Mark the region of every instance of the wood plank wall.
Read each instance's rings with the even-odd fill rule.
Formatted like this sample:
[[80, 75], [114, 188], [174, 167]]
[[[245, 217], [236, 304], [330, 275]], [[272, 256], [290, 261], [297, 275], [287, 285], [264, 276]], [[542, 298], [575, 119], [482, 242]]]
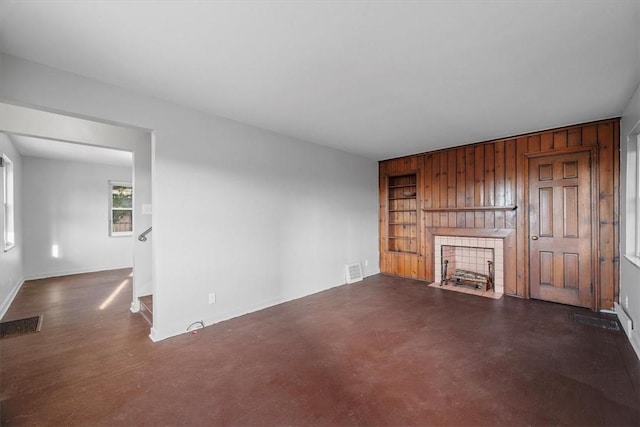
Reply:
[[[600, 290], [596, 308], [613, 308], [613, 302], [617, 301], [619, 285], [619, 118], [532, 133], [510, 138], [475, 144], [383, 161], [379, 163], [380, 223], [380, 266], [382, 273], [430, 281], [434, 281], [433, 231], [455, 234], [478, 235], [497, 233], [507, 236], [510, 265], [505, 272], [505, 292], [510, 295], [528, 297], [527, 268], [525, 245], [527, 245], [525, 196], [526, 184], [523, 172], [526, 153], [553, 153], [569, 147], [596, 146], [598, 155], [596, 161], [598, 197], [594, 197], [600, 224], [596, 224], [598, 253], [594, 255], [594, 262], [599, 265], [595, 286]], [[391, 252], [387, 250], [387, 176], [416, 172], [418, 179], [417, 197], [420, 219], [418, 227], [418, 254]], [[512, 205], [517, 206], [516, 210], [463, 211], [458, 208], [505, 207]], [[455, 208], [423, 212], [422, 208]]]

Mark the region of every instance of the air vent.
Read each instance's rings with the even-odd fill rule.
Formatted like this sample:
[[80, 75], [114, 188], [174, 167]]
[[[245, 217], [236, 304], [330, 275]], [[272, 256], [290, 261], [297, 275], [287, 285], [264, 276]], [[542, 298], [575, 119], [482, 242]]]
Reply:
[[363, 276], [362, 269], [360, 263], [355, 263], [346, 265], [346, 283], [349, 284], [363, 280]]

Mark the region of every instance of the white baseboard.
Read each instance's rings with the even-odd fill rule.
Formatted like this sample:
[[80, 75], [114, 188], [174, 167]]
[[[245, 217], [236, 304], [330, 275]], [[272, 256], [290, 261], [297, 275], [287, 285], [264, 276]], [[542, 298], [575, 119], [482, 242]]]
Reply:
[[0, 307], [0, 319], [2, 319], [8, 310], [20, 289], [26, 280], [20, 279], [16, 284], [5, 300]]
[[91, 273], [105, 271], [116, 270], [121, 269], [132, 268], [132, 265], [128, 265], [124, 266], [117, 266], [99, 267], [78, 269], [61, 271], [56, 272], [42, 273], [33, 274], [26, 277], [25, 280], [36, 280], [40, 279], [58, 277], [79, 274]]
[[165, 331], [158, 330], [156, 326], [152, 327], [149, 337], [154, 342], [156, 342], [187, 333], [186, 327], [194, 321], [202, 321], [206, 327], [218, 323], [268, 308], [305, 297], [337, 287], [344, 286], [348, 286], [344, 283], [331, 286], [310, 293], [300, 294], [293, 294], [277, 297], [262, 301], [258, 303], [248, 305], [241, 308], [221, 313], [211, 317], [200, 319], [195, 319], [185, 322], [184, 328]]
[[140, 303], [138, 299], [136, 297], [132, 302], [130, 307], [130, 311], [133, 313], [136, 313], [140, 311]]
[[639, 328], [635, 327], [636, 326], [631, 318], [626, 311], [618, 302], [614, 303], [615, 311], [622, 326], [635, 352], [640, 360], [640, 343]]

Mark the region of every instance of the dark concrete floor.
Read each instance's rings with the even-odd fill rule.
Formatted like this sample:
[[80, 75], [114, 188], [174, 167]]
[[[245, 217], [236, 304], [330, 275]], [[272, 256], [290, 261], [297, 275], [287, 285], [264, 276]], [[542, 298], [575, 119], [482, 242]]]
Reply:
[[624, 335], [572, 322], [571, 313], [594, 314], [588, 311], [550, 303], [505, 297], [497, 300], [434, 289], [421, 282], [377, 275], [359, 283], [337, 288], [211, 326], [194, 335], [187, 334], [154, 344], [148, 338], [148, 326], [139, 315], [129, 313], [130, 287], [126, 287], [103, 311], [99, 305], [128, 277], [128, 269], [27, 282], [3, 320], [44, 314], [42, 332], [0, 341], [1, 425], [233, 425], [238, 426], [513, 425], [640, 425], [640, 363]]

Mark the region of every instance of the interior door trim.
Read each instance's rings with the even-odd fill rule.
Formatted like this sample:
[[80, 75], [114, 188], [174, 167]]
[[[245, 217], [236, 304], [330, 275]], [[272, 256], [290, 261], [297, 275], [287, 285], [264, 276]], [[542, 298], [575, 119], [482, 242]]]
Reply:
[[523, 245], [524, 249], [524, 257], [525, 267], [524, 271], [525, 291], [525, 298], [530, 298], [531, 293], [530, 272], [530, 253], [529, 249], [530, 241], [529, 237], [530, 227], [529, 214], [530, 210], [529, 199], [529, 160], [534, 158], [545, 157], [584, 152], [589, 152], [590, 156], [591, 205], [591, 219], [592, 277], [592, 310], [597, 311], [600, 307], [600, 267], [599, 234], [599, 178], [598, 145], [582, 146], [564, 148], [551, 151], [537, 152], [527, 152], [523, 153], [523, 176], [524, 186], [523, 190], [524, 210], [524, 231], [526, 243]]

